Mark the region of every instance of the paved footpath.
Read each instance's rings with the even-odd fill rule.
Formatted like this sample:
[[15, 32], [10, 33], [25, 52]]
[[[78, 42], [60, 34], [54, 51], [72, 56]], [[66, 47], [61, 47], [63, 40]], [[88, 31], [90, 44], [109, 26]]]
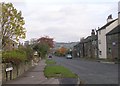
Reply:
[[5, 84], [59, 84], [59, 80], [54, 78], [47, 79], [44, 75], [44, 72], [43, 72], [46, 65], [45, 62], [45, 60], [41, 60], [38, 64], [39, 65], [37, 65], [33, 68], [28, 71], [18, 78], [17, 79], [6, 82]]

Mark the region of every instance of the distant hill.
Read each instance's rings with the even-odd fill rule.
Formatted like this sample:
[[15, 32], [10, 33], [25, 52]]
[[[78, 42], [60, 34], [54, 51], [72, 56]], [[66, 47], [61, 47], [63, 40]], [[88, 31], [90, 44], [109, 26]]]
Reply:
[[54, 49], [57, 49], [61, 47], [64, 47], [68, 49], [73, 49], [73, 45], [74, 46], [78, 43], [80, 42], [71, 42], [67, 43], [63, 42], [54, 42]]

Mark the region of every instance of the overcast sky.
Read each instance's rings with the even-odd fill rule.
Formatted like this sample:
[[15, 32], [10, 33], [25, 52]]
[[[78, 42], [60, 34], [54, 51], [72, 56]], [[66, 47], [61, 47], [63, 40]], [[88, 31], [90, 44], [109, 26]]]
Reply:
[[108, 15], [112, 14], [113, 18], [114, 19], [118, 17], [118, 1], [120, 0], [18, 0], [3, 0], [1, 1], [12, 2], [14, 6], [17, 10], [22, 11], [22, 16], [24, 17], [25, 21], [25, 27], [27, 31], [25, 40], [29, 40], [32, 38], [38, 38], [44, 36], [48, 36], [54, 38], [54, 41], [63, 42], [68, 42], [79, 41], [81, 37], [86, 37], [90, 35], [91, 34], [91, 30], [96, 28], [97, 30], [97, 27], [102, 27], [105, 23], [106, 25], [106, 20]]

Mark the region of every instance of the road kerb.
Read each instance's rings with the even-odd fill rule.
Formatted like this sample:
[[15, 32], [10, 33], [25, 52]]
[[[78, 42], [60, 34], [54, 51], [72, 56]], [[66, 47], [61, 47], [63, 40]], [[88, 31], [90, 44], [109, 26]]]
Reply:
[[110, 62], [100, 61], [100, 63], [112, 64], [115, 64], [115, 62]]

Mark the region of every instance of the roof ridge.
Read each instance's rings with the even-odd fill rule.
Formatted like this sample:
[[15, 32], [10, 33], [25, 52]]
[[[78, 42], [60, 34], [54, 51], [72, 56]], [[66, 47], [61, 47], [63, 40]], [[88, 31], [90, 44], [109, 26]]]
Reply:
[[104, 29], [105, 29], [105, 27], [109, 26], [111, 24], [115, 21], [119, 19], [117, 18], [109, 22], [104, 25], [99, 29], [97, 31]]

